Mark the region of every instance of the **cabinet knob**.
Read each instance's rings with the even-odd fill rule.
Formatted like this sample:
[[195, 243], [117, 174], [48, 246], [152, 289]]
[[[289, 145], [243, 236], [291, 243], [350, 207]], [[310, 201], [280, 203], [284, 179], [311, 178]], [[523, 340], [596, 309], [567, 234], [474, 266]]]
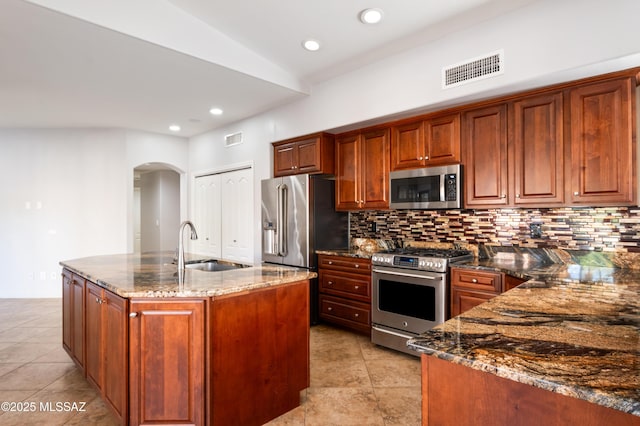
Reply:
[[334, 263], [332, 261], [328, 261], [328, 264], [331, 265]]
[[475, 278], [474, 277], [471, 281], [474, 283], [477, 283], [479, 281]]
[[516, 198], [520, 199], [518, 198], [520, 198], [520, 194], [518, 194], [520, 193], [516, 194]]
[[579, 194], [578, 190], [577, 192], [576, 190], [573, 194], [574, 196], [578, 196]]
[[425, 155], [424, 158], [424, 160], [429, 160], [429, 156]]
[[332, 281], [328, 281], [327, 284], [329, 285], [333, 285], [333, 282]]
[[331, 311], [334, 309], [332, 307], [328, 307], [327, 310], [327, 311]]
[[359, 288], [359, 286], [357, 285], [353, 287], [355, 288], [353, 289], [358, 290]]
[[423, 160], [423, 157], [421, 156], [417, 158], [419, 159], [417, 160]]
[[359, 264], [355, 264], [354, 266], [355, 268], [359, 268], [360, 265]]
[[129, 315], [130, 318], [134, 318], [138, 316], [138, 313], [136, 312], [131, 312]]
[[500, 198], [505, 199], [506, 198], [506, 194], [501, 194]]
[[354, 317], [358, 318], [360, 316], [358, 315], [360, 314], [356, 313], [355, 312]]

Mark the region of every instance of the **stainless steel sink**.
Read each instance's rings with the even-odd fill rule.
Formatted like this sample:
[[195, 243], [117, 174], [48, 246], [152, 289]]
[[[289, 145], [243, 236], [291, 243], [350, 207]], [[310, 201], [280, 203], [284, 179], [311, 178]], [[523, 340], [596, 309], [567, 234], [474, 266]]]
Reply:
[[194, 269], [209, 272], [223, 271], [230, 270], [239, 269], [249, 267], [249, 265], [247, 265], [225, 261], [219, 260], [207, 260], [205, 261], [199, 261], [189, 262], [185, 264], [185, 269]]

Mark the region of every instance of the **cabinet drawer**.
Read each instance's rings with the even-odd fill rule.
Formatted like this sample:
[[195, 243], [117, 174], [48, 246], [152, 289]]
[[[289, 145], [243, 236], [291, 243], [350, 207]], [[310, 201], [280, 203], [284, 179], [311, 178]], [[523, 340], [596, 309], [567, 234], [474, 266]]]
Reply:
[[370, 302], [371, 298], [371, 284], [370, 277], [356, 274], [347, 274], [343, 272], [335, 272], [328, 270], [319, 270], [319, 288], [320, 292], [324, 292], [341, 296], [348, 297], [360, 300], [364, 302]]
[[490, 272], [458, 268], [451, 268], [451, 287], [460, 287], [491, 292], [498, 294], [502, 292], [502, 288], [503, 274]]
[[371, 272], [371, 263], [369, 259], [346, 257], [342, 256], [318, 255], [319, 263], [319, 268], [339, 270], [347, 271], [353, 273], [360, 273], [369, 275]]
[[345, 321], [370, 327], [370, 306], [366, 304], [355, 302], [323, 295], [320, 295], [320, 317], [331, 320], [337, 320], [338, 323]]

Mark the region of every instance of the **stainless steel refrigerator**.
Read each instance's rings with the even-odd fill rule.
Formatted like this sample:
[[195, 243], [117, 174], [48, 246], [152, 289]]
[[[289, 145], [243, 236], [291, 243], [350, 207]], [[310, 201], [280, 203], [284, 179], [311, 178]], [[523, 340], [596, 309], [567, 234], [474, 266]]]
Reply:
[[[331, 250], [348, 248], [349, 240], [349, 218], [347, 212], [335, 212], [335, 181], [329, 176], [304, 174], [261, 180], [262, 200], [262, 262], [305, 268], [317, 271], [317, 250]], [[313, 280], [311, 289], [311, 323], [317, 322], [318, 296], [317, 280]]]

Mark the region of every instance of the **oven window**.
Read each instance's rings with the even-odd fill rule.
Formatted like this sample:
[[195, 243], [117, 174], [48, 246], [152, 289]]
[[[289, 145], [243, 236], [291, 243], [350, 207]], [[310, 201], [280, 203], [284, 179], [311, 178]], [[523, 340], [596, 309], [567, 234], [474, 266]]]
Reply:
[[419, 285], [381, 279], [379, 280], [378, 307], [381, 311], [390, 312], [406, 316], [432, 321], [436, 321], [436, 290], [434, 286]]
[[440, 175], [428, 176], [405, 178], [395, 178], [391, 180], [391, 202], [395, 203], [410, 202], [440, 201]]

